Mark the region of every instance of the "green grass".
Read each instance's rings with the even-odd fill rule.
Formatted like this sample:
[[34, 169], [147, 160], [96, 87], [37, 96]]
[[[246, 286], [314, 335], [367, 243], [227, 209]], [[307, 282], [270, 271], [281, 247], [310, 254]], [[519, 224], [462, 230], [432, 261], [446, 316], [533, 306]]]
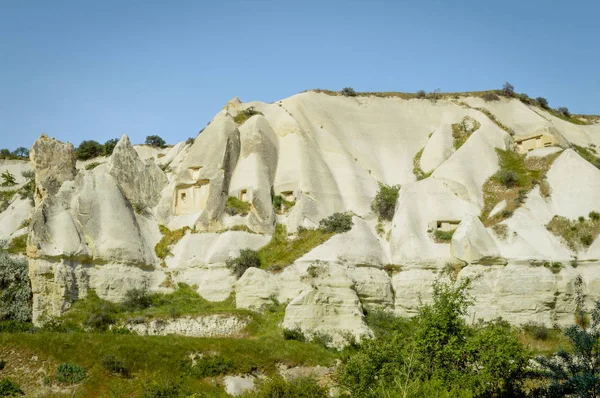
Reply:
[[596, 156], [592, 149], [587, 148], [577, 145], [573, 144], [573, 146], [578, 154], [584, 159], [593, 165], [598, 168], [600, 168], [600, 158]]
[[230, 215], [239, 215], [246, 216], [251, 209], [251, 204], [247, 202], [241, 200], [235, 197], [228, 197], [225, 208], [225, 212]]
[[295, 201], [288, 201], [283, 198], [283, 196], [279, 195], [275, 195], [272, 200], [273, 206], [276, 212], [280, 214], [287, 212], [290, 209], [295, 205]]
[[26, 234], [21, 236], [20, 236], [13, 239], [6, 250], [8, 253], [15, 254], [25, 254], [26, 252], [28, 235]]
[[[285, 340], [280, 325], [284, 315], [284, 306], [274, 303], [262, 314], [236, 309], [232, 298], [220, 303], [211, 303], [202, 299], [189, 287], [181, 284], [178, 290], [169, 295], [153, 294], [151, 307], [140, 311], [126, 312], [117, 304], [108, 303], [91, 294], [86, 300], [77, 300], [63, 318], [63, 322], [83, 323], [101, 307], [114, 306], [117, 319], [126, 319], [137, 316], [160, 317], [171, 316], [173, 306], [180, 314], [188, 313], [196, 315], [228, 312], [251, 317], [251, 322], [246, 330], [247, 338], [196, 338], [177, 336], [140, 336], [132, 334], [117, 334], [109, 332], [84, 332], [81, 328], [62, 333], [41, 330], [35, 333], [0, 333], [0, 350], [21, 350], [29, 357], [36, 354], [42, 361], [49, 360], [53, 363], [73, 363], [84, 367], [88, 376], [78, 388], [77, 397], [95, 397], [116, 389], [121, 391], [122, 396], [139, 396], [144, 389], [152, 385], [173, 383], [186, 391], [195, 392], [204, 392], [213, 396], [223, 396], [223, 389], [217, 386], [214, 379], [204, 379], [204, 374], [214, 374], [213, 359], [228, 366], [223, 367], [230, 374], [249, 373], [257, 370], [267, 374], [275, 374], [277, 363], [292, 366], [331, 366], [342, 354], [328, 350], [317, 344]], [[128, 380], [105, 370], [102, 364], [104, 359], [111, 356], [117, 357], [131, 375]], [[192, 367], [191, 354], [196, 357], [197, 366], [209, 366], [205, 368]]]
[[187, 227], [182, 228], [174, 231], [169, 230], [166, 226], [160, 224], [159, 229], [163, 236], [160, 241], [156, 244], [155, 248], [155, 252], [158, 258], [165, 259], [168, 255], [172, 255], [170, 247], [180, 241], [185, 235], [187, 231], [191, 231], [191, 228]]
[[455, 231], [455, 230], [446, 231], [440, 230], [436, 230], [434, 233], [434, 238], [436, 242], [441, 243], [446, 243], [450, 242]]
[[258, 250], [258, 255], [261, 261], [261, 268], [272, 269], [277, 270], [291, 264], [296, 260], [317, 246], [328, 240], [335, 233], [328, 233], [318, 229], [309, 229], [299, 230], [297, 238], [291, 241], [288, 237], [285, 225], [278, 224], [270, 242], [262, 248]]
[[458, 150], [476, 130], [478, 130], [480, 126], [479, 122], [469, 117], [465, 117], [460, 123], [452, 124], [452, 135], [454, 139], [453, 144], [455, 149]]
[[589, 219], [581, 218], [577, 220], [570, 220], [564, 217], [558, 216], [554, 216], [550, 222], [546, 226], [547, 230], [559, 237], [564, 241], [571, 250], [576, 251], [583, 251], [593, 243], [600, 233], [600, 220], [596, 219]]
[[250, 108], [239, 111], [237, 115], [234, 118], [234, 122], [235, 120], [236, 124], [241, 125], [244, 123], [253, 116], [256, 115], [264, 115], [261, 111], [257, 111], [252, 107], [250, 107]]
[[430, 176], [431, 175], [433, 171], [428, 173], [425, 173], [422, 169], [420, 164], [420, 160], [423, 152], [425, 148], [423, 148], [419, 151], [418, 151], [413, 159], [413, 173], [417, 179], [417, 180], [421, 180], [426, 178]]
[[[496, 149], [499, 162], [499, 170], [483, 184], [484, 207], [481, 216], [486, 226], [491, 226], [510, 216], [524, 202], [527, 195], [535, 186], [539, 184], [541, 194], [545, 197], [550, 196], [550, 188], [545, 178], [547, 172], [560, 153], [550, 155], [543, 158], [533, 158], [526, 160], [524, 155], [508, 150]], [[488, 215], [495, 206], [503, 200], [507, 203], [506, 210], [502, 214], [494, 216], [493, 219], [488, 219]]]
[[92, 170], [101, 164], [102, 163], [97, 162], [93, 162], [85, 166], [85, 170]]

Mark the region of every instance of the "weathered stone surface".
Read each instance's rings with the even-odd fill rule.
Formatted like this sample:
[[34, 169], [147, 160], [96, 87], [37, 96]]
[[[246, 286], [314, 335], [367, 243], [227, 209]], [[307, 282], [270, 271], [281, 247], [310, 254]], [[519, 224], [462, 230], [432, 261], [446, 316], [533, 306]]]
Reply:
[[243, 319], [237, 316], [221, 314], [205, 315], [207, 316], [194, 317], [188, 316], [175, 319], [155, 319], [148, 322], [140, 323], [129, 323], [124, 326], [134, 333], [141, 335], [163, 336], [170, 335], [177, 335], [191, 337], [211, 338], [220, 337], [231, 337], [240, 335], [248, 324], [248, 319]]
[[123, 136], [114, 149], [109, 161], [107, 173], [111, 175], [116, 181], [127, 199], [134, 207], [145, 208], [152, 208], [158, 203], [162, 189], [167, 185], [167, 178], [164, 173], [156, 164], [153, 158], [143, 161], [131, 144], [127, 135]]
[[497, 257], [500, 253], [496, 246], [495, 242], [478, 217], [473, 215], [467, 215], [461, 222], [453, 234], [451, 242], [451, 252], [453, 256], [468, 263], [475, 262], [485, 257]]
[[35, 169], [36, 189], [35, 201], [37, 206], [47, 196], [56, 194], [63, 182], [73, 180], [77, 172], [76, 167], [76, 160], [74, 148], [71, 143], [64, 144], [43, 134], [36, 140], [31, 149], [30, 154], [30, 158]]
[[309, 337], [317, 333], [322, 333], [332, 337], [331, 346], [338, 347], [348, 344], [348, 334], [358, 341], [364, 338], [369, 338], [374, 335], [365, 323], [360, 301], [351, 281], [339, 266], [320, 264], [315, 266], [313, 284], [290, 302], [286, 309], [283, 327], [289, 329], [299, 329]]

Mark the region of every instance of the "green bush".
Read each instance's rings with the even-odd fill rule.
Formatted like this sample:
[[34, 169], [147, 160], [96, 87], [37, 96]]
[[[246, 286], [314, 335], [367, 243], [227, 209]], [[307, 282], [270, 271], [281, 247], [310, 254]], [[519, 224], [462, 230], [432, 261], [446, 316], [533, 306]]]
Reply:
[[518, 175], [515, 171], [511, 170], [500, 170], [497, 175], [497, 177], [501, 183], [505, 186], [509, 188], [513, 187], [518, 184], [519, 179]]
[[327, 389], [319, 385], [317, 381], [311, 377], [300, 377], [290, 381], [287, 381], [278, 375], [275, 377], [258, 381], [255, 391], [243, 395], [242, 398], [325, 398], [330, 396]]
[[93, 162], [85, 166], [85, 170], [92, 170], [101, 164], [102, 163], [97, 162]]
[[442, 230], [436, 230], [434, 234], [435, 240], [441, 242], [447, 242], [451, 241], [455, 230], [446, 231]]
[[600, 219], [600, 213], [595, 211], [591, 211], [589, 214], [589, 218], [593, 221], [599, 221]]
[[166, 147], [166, 143], [164, 139], [157, 135], [151, 135], [146, 137], [145, 144], [154, 147], [162, 148]]
[[549, 105], [547, 99], [543, 97], [538, 97], [537, 96], [536, 101], [542, 108], [547, 109]]
[[229, 373], [236, 369], [236, 365], [234, 361], [219, 355], [212, 355], [208, 356], [206, 355], [196, 359], [196, 363], [188, 368], [188, 372], [191, 376], [199, 378], [213, 377]]
[[103, 147], [103, 152], [104, 156], [109, 156], [113, 154], [114, 149], [118, 143], [118, 139], [114, 138], [107, 141], [105, 143]]
[[570, 117], [572, 115], [567, 107], [558, 107], [555, 111], [562, 115], [566, 117]]
[[394, 215], [396, 203], [399, 195], [400, 185], [389, 186], [379, 182], [379, 190], [376, 195], [371, 205], [371, 209], [378, 214], [380, 219], [391, 221]]
[[424, 99], [426, 96], [426, 92], [423, 90], [419, 90], [418, 92], [417, 90], [416, 97], [419, 99]]
[[500, 99], [500, 97], [496, 94], [493, 92], [487, 92], [481, 97], [487, 102], [499, 101]]
[[306, 341], [306, 338], [304, 334], [300, 328], [296, 327], [297, 328], [289, 329], [284, 329], [283, 332], [283, 336], [285, 340], [294, 340], [302, 342]]
[[241, 200], [235, 197], [228, 197], [225, 208], [226, 213], [231, 216], [239, 215], [243, 216], [247, 215], [251, 208], [250, 203]]
[[101, 364], [105, 370], [109, 372], [126, 378], [130, 376], [129, 370], [119, 358], [113, 355], [108, 355], [101, 359]]
[[353, 225], [352, 214], [348, 213], [340, 213], [338, 212], [320, 221], [319, 228], [325, 232], [330, 233], [343, 233], [351, 230]]
[[104, 146], [96, 141], [92, 140], [84, 140], [79, 146], [76, 150], [76, 156], [78, 160], [87, 160], [96, 157], [104, 155]]
[[249, 107], [249, 108], [239, 111], [237, 115], [233, 118], [236, 123], [236, 124], [241, 125], [253, 116], [256, 115], [263, 115], [263, 113], [254, 109], [254, 107]]
[[288, 201], [283, 198], [283, 196], [279, 195], [274, 195], [273, 198], [272, 203], [274, 208], [276, 212], [285, 211], [286, 211], [295, 205], [295, 202]]
[[162, 379], [158, 381], [153, 380], [144, 384], [141, 396], [141, 398], [181, 398], [189, 396], [189, 392], [183, 390], [180, 382], [175, 382], [171, 380], [167, 379]]
[[351, 87], [344, 87], [341, 92], [343, 96], [347, 96], [352, 97], [356, 96], [356, 94], [355, 90]]
[[13, 258], [5, 253], [0, 253], [0, 301], [2, 304], [0, 307], [0, 320], [5, 321], [12, 320], [18, 322], [28, 322], [31, 318], [31, 298], [32, 294], [28, 274], [28, 265], [26, 260]]
[[80, 382], [84, 380], [87, 376], [86, 372], [84, 368], [76, 364], [70, 363], [60, 363], [57, 368], [54, 375], [56, 381], [63, 383], [71, 384], [75, 384]]
[[0, 185], [4, 187], [13, 186], [17, 184], [16, 180], [14, 175], [7, 170], [6, 170], [1, 174], [1, 179], [2, 177], [3, 181]]
[[534, 338], [534, 339], [543, 341], [547, 340], [549, 335], [549, 331], [547, 327], [542, 324], [530, 321], [521, 326], [523, 330]]
[[0, 370], [2, 370], [6, 367], [7, 361], [3, 359], [1, 360], [0, 361]]
[[142, 310], [148, 308], [152, 305], [152, 299], [147, 289], [143, 288], [134, 288], [127, 291], [125, 295], [125, 298], [122, 304], [123, 309], [127, 311], [135, 311]]
[[9, 397], [21, 395], [25, 395], [24, 394], [19, 385], [10, 379], [9, 378], [5, 378], [0, 381], [0, 397]]
[[261, 262], [257, 252], [251, 249], [240, 249], [240, 255], [236, 258], [227, 260], [226, 265], [231, 269], [232, 269], [237, 278], [241, 278], [244, 273], [248, 269], [252, 267], [260, 268]]

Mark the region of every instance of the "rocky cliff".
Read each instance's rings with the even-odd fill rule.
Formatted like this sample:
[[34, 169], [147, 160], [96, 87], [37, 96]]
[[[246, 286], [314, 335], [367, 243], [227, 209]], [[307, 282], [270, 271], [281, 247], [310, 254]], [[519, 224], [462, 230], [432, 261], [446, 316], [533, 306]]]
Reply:
[[[27, 244], [35, 323], [60, 315], [92, 288], [102, 298], [118, 302], [131, 287], [169, 292], [180, 281], [194, 286], [202, 297], [217, 302], [235, 293], [237, 307], [257, 309], [273, 300], [288, 303], [283, 327], [329, 334], [341, 342], [350, 334], [358, 338], [372, 335], [364, 320], [365, 310], [384, 309], [403, 315], [414, 314], [420, 300], [427, 300], [436, 277], [471, 278], [476, 302], [471, 317], [489, 319], [500, 317], [517, 324], [532, 320], [546, 324], [571, 324], [578, 299], [589, 303], [600, 298], [600, 238], [600, 170], [592, 164], [600, 138], [600, 126], [587, 119], [565, 120], [542, 108], [509, 98], [487, 102], [475, 94], [433, 100], [370, 96], [350, 97], [308, 91], [274, 103], [229, 101], [193, 142], [164, 149], [134, 147], [124, 135], [112, 155], [95, 168], [77, 168], [73, 147], [42, 135], [33, 146], [30, 159], [36, 175], [35, 205], [31, 210], [16, 197], [0, 216], [1, 223], [0, 239], [13, 239], [27, 211], [32, 211]], [[247, 248], [257, 250], [271, 243], [277, 225], [284, 225], [292, 242], [300, 231], [317, 227], [320, 221], [336, 212], [352, 212], [353, 226], [350, 231], [333, 235], [285, 267], [250, 268], [239, 279], [226, 263]], [[381, 220], [371, 206], [381, 184], [400, 186], [392, 221]], [[176, 230], [182, 239], [164, 240]]]

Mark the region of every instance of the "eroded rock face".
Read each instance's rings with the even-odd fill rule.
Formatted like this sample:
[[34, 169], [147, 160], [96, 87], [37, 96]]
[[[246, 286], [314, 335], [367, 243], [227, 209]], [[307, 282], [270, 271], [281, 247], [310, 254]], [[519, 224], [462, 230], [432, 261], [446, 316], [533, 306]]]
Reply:
[[236, 316], [216, 314], [198, 317], [193, 317], [189, 316], [172, 320], [155, 319], [148, 322], [138, 323], [130, 323], [124, 326], [135, 334], [157, 336], [176, 335], [205, 338], [228, 337], [238, 336], [248, 324], [248, 320]]
[[[277, 302], [287, 305], [284, 326], [303, 330], [306, 334], [327, 333], [334, 337], [334, 345], [342, 345], [347, 331], [356, 338], [370, 337], [362, 309], [392, 311], [403, 316], [414, 316], [421, 302], [431, 300], [431, 284], [440, 277], [472, 278], [476, 304], [472, 316], [491, 320], [499, 316], [516, 324], [532, 319], [548, 325], [570, 323], [576, 296], [591, 304], [599, 291], [598, 274], [593, 264], [570, 267], [573, 256], [590, 261], [600, 258], [600, 239], [586, 250], [575, 253], [545, 227], [555, 214], [573, 219], [600, 210], [600, 171], [569, 148], [559, 155], [547, 174], [548, 194], [535, 187], [520, 206], [492, 232], [478, 218], [484, 206], [483, 185], [500, 167], [496, 150], [514, 150], [520, 139], [540, 131], [556, 136], [557, 147], [533, 149], [527, 158], [543, 160], [573, 143], [585, 147], [600, 146], [600, 125], [577, 126], [508, 98], [484, 104], [480, 98], [463, 98], [464, 102], [333, 96], [306, 92], [272, 104], [231, 101], [192, 143], [181, 143], [172, 148], [135, 147], [123, 136], [112, 156], [93, 169], [76, 171], [73, 147], [42, 135], [30, 152], [37, 179], [36, 206], [32, 214], [28, 243], [35, 323], [60, 314], [92, 288], [102, 298], [118, 302], [130, 288], [146, 287], [152, 291], [170, 291], [178, 281], [192, 285], [206, 300], [221, 301], [235, 294], [237, 308], [256, 309]], [[313, 228], [333, 212], [353, 212], [354, 228], [315, 247], [280, 272], [250, 269], [238, 280], [225, 263], [245, 248], [257, 250], [266, 245], [276, 224], [284, 224], [290, 234], [302, 227]], [[370, 206], [380, 183], [402, 185], [392, 221], [379, 223]], [[159, 224], [174, 230], [187, 227], [191, 230], [169, 248], [172, 254], [158, 260], [154, 248], [161, 238]], [[454, 148], [451, 126], [466, 119], [479, 127], [458, 150]], [[0, 216], [11, 227], [0, 227], [0, 233], [11, 230], [25, 218], [26, 206], [17, 203]], [[229, 196], [249, 204], [248, 214], [231, 216], [224, 211]], [[415, 155], [423, 148], [419, 166], [431, 176], [417, 182], [413, 171]], [[476, 107], [486, 107], [511, 132], [504, 131]], [[288, 201], [288, 209], [274, 208], [273, 195], [280, 195]], [[456, 228], [451, 243], [436, 236], [438, 228], [448, 232]], [[234, 116], [251, 107], [258, 113], [243, 121]], [[557, 274], [542, 264], [555, 262], [564, 265]], [[500, 214], [509, 201], [495, 207], [493, 213]], [[250, 229], [255, 235], [238, 229]]]
[[36, 189], [35, 201], [37, 206], [45, 198], [50, 195], [55, 195], [60, 188], [63, 182], [73, 180], [77, 172], [76, 167], [76, 158], [73, 145], [70, 142], [65, 144], [44, 134], [37, 139], [30, 150], [30, 158], [35, 169]]
[[152, 158], [145, 162], [141, 160], [138, 154], [131, 144], [128, 137], [125, 134], [115, 147], [108, 163], [108, 174], [114, 178], [130, 203], [134, 206], [144, 208], [151, 208], [157, 205], [162, 190], [167, 184], [167, 178], [161, 169], [157, 166]]

